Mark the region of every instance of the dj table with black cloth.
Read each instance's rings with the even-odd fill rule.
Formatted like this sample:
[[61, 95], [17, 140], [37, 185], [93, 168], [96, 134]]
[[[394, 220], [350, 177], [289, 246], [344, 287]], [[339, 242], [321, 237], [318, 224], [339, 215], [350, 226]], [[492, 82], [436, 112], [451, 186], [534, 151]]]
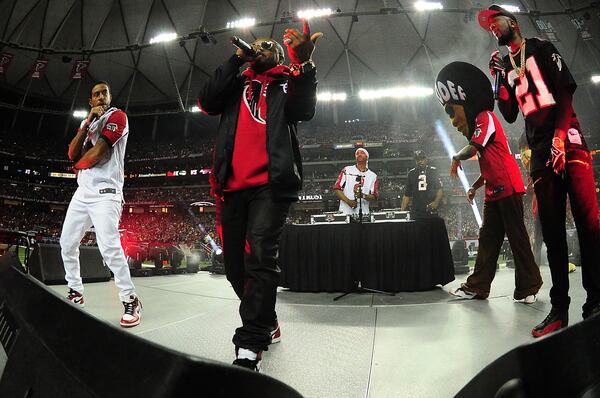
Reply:
[[296, 291], [323, 292], [342, 292], [350, 290], [356, 281], [360, 281], [362, 287], [393, 292], [425, 290], [430, 289], [439, 284], [444, 285], [454, 280], [454, 268], [447, 233], [444, 221], [438, 217], [408, 222], [391, 222], [355, 224], [286, 225], [281, 236], [279, 259], [281, 271], [280, 286]]

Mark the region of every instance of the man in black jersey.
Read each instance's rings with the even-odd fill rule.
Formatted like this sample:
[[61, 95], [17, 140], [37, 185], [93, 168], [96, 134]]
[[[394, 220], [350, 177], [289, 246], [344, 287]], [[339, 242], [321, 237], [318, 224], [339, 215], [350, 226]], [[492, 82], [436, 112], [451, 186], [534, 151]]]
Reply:
[[581, 250], [583, 286], [587, 292], [587, 300], [583, 307], [583, 319], [600, 312], [600, 226], [591, 158], [572, 105], [573, 94], [577, 86], [564, 60], [551, 42], [533, 38], [523, 39], [515, 15], [496, 5], [492, 5], [488, 10], [481, 11], [478, 16], [479, 23], [484, 29], [493, 33], [499, 44], [508, 47], [510, 53], [501, 60], [497, 51], [492, 54], [489, 67], [492, 75], [499, 73], [501, 78], [498, 100], [499, 109], [509, 123], [515, 122], [519, 108], [525, 120], [527, 141], [531, 150], [530, 172], [538, 202], [543, 237], [546, 244], [553, 285], [550, 291], [552, 309], [549, 315], [532, 330], [532, 336], [539, 337], [567, 326], [569, 304], [568, 253], [565, 222], [566, 214], [566, 197], [568, 193], [578, 233]]
[[443, 197], [442, 184], [435, 167], [428, 166], [426, 154], [421, 149], [414, 152], [414, 157], [417, 167], [412, 169], [408, 173], [408, 180], [401, 206], [401, 210], [406, 211], [410, 203], [411, 209], [411, 218], [420, 218], [429, 217], [437, 214], [437, 210]]

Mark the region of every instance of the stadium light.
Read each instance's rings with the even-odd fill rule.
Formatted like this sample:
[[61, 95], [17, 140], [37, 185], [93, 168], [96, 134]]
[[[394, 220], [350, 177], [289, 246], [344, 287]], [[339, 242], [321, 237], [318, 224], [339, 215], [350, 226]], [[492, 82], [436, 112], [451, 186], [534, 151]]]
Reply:
[[169, 32], [167, 33], [161, 33], [155, 36], [150, 39], [150, 44], [173, 41], [177, 38], [177, 34], [173, 32]]
[[190, 112], [195, 113], [199, 112], [202, 110], [197, 106], [193, 106], [190, 108]]
[[419, 1], [418, 1], [414, 3], [414, 7], [419, 11], [443, 10], [443, 5], [439, 2]]
[[77, 118], [81, 118], [82, 119], [87, 117], [88, 116], [88, 112], [84, 110], [77, 110], [73, 112], [73, 117]]
[[407, 98], [424, 97], [429, 96], [434, 94], [433, 89], [429, 87], [423, 87], [411, 86], [409, 87], [400, 87], [387, 89], [369, 90], [363, 90], [359, 91], [359, 98], [363, 100], [367, 100], [383, 98]]
[[596, 84], [600, 83], [600, 75], [592, 75], [591, 77], [591, 81]]
[[257, 23], [255, 18], [243, 18], [241, 19], [227, 22], [226, 27], [228, 29], [241, 28], [245, 28], [253, 26]]
[[347, 94], [344, 92], [336, 93], [326, 92], [322, 92], [317, 95], [317, 100], [320, 101], [324, 102], [335, 101], [345, 101], [347, 98]]
[[328, 16], [332, 14], [332, 9], [328, 8], [322, 8], [320, 9], [310, 9], [298, 11], [297, 15], [299, 19], [307, 19], [307, 20], [315, 17], [319, 17]]
[[513, 13], [517, 13], [521, 11], [520, 8], [520, 7], [512, 5], [506, 4], [502, 4], [499, 6], [503, 8], [507, 11]]

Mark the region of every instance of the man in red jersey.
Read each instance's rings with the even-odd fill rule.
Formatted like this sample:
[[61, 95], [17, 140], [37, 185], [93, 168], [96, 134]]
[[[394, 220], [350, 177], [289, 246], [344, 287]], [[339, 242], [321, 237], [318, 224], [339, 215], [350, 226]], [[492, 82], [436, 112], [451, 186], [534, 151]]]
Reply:
[[494, 105], [491, 85], [485, 74], [473, 65], [462, 62], [454, 62], [441, 69], [436, 80], [436, 94], [455, 127], [470, 143], [453, 156], [450, 173], [453, 178], [457, 178], [457, 171], [462, 161], [478, 155], [481, 174], [467, 193], [467, 199], [471, 203], [478, 189], [485, 185], [483, 224], [480, 230], [479, 247], [473, 274], [453, 294], [460, 297], [486, 299], [489, 295], [491, 283], [495, 275], [499, 253], [506, 233], [513, 252], [515, 263], [515, 290], [513, 296], [515, 300], [529, 304], [534, 303], [542, 282], [538, 266], [535, 264], [523, 218], [523, 204], [522, 197], [525, 191], [519, 168], [511, 152], [502, 127], [492, 110]]
[[568, 194], [577, 230], [581, 253], [582, 281], [588, 296], [581, 312], [584, 319], [600, 311], [600, 226], [591, 155], [588, 149], [572, 104], [573, 96], [577, 86], [563, 58], [551, 42], [533, 38], [523, 38], [515, 16], [500, 6], [493, 5], [478, 14], [478, 20], [481, 27], [495, 36], [499, 45], [507, 46], [510, 53], [501, 60], [497, 50], [493, 53], [490, 62], [490, 72], [500, 76], [500, 87], [498, 95], [498, 106], [505, 119], [511, 124], [515, 121], [520, 110], [524, 118], [527, 140], [531, 151], [530, 174], [533, 181], [552, 280], [550, 295], [552, 308], [548, 316], [532, 329], [532, 336], [538, 337], [568, 326], [568, 309], [570, 304], [568, 271], [569, 267], [566, 228], [566, 199]]

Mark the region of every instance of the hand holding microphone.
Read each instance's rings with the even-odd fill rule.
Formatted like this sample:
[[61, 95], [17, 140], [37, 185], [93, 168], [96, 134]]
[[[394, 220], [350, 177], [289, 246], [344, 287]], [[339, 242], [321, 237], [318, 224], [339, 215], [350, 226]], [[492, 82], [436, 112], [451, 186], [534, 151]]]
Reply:
[[488, 67], [489, 67], [490, 73], [494, 79], [494, 86], [493, 90], [494, 94], [494, 100], [497, 100], [499, 95], [501, 80], [505, 75], [505, 69], [504, 64], [500, 56], [499, 50], [495, 50], [491, 55]]
[[236, 36], [232, 36], [230, 39], [231, 43], [236, 47], [237, 47], [236, 54], [239, 58], [245, 61], [249, 61], [253, 59], [256, 54], [256, 52], [249, 43], [240, 38]]
[[87, 122], [88, 124], [92, 122], [96, 119], [102, 116], [105, 111], [106, 110], [104, 105], [100, 105], [91, 108], [87, 118]]

